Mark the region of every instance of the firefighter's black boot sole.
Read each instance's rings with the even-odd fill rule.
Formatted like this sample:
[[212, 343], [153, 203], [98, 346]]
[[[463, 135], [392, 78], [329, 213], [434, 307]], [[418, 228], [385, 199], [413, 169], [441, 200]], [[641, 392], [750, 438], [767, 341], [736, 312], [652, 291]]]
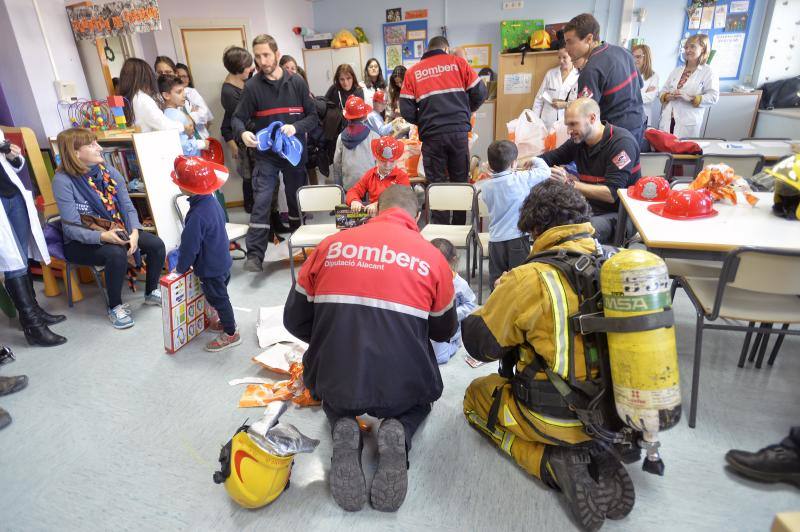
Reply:
[[361, 455], [362, 447], [360, 430], [354, 418], [341, 418], [335, 422], [332, 435], [333, 443], [333, 453], [331, 461], [330, 482], [331, 494], [338, 505], [346, 511], [360, 511], [367, 501], [366, 483], [361, 463]]

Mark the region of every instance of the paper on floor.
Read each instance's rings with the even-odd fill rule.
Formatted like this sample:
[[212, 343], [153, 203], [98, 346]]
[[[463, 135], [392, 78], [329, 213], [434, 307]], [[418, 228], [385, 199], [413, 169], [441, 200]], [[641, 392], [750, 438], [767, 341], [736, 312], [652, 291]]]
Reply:
[[302, 362], [302, 358], [306, 348], [295, 343], [288, 344], [284, 343], [277, 343], [251, 359], [270, 370], [277, 373], [288, 375], [290, 374], [289, 370], [292, 363], [297, 362]]
[[235, 386], [245, 384], [270, 384], [274, 381], [271, 379], [259, 377], [244, 377], [246, 378], [232, 379], [227, 383], [231, 386]]
[[297, 344], [306, 350], [309, 345], [294, 337], [283, 325], [283, 306], [274, 306], [272, 307], [261, 307], [259, 310], [259, 317], [257, 323], [257, 334], [260, 348], [265, 348], [269, 347], [280, 342], [288, 342]]

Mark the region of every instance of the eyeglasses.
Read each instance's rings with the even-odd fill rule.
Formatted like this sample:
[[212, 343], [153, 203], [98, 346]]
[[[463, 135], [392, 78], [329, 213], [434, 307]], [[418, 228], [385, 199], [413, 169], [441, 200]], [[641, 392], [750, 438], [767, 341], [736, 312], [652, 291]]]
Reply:
[[644, 57], [644, 55], [640, 54], [633, 54], [633, 57], [636, 59], [643, 59]]

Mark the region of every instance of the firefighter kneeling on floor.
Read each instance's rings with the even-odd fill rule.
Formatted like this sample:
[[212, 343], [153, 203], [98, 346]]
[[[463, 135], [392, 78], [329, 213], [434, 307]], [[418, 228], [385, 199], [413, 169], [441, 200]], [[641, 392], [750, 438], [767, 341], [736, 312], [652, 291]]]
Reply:
[[[584, 344], [568, 325], [568, 317], [578, 311], [578, 296], [557, 268], [550, 264], [529, 261], [504, 275], [483, 307], [465, 319], [462, 325], [463, 343], [470, 355], [482, 361], [502, 360], [500, 373], [475, 379], [467, 388], [464, 400], [464, 413], [468, 422], [514, 459], [524, 470], [538, 478], [546, 485], [562, 492], [574, 517], [584, 530], [598, 530], [606, 519], [620, 519], [632, 511], [634, 500], [633, 484], [621, 463], [586, 434], [583, 423], [563, 404], [562, 397], [549, 380], [545, 370], [564, 378], [561, 382], [580, 383], [596, 373], [596, 357], [584, 352]], [[542, 252], [561, 249], [596, 254], [599, 246], [590, 223], [591, 209], [582, 195], [569, 185], [549, 179], [533, 188], [520, 209], [519, 229], [532, 235], [534, 241], [531, 257]], [[518, 385], [520, 378], [529, 378], [523, 398]]]

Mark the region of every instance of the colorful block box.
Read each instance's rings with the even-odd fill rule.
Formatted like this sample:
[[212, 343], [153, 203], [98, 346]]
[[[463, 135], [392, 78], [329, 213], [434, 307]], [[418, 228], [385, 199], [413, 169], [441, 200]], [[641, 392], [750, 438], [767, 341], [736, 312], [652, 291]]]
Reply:
[[161, 278], [160, 285], [162, 300], [162, 308], [163, 330], [165, 350], [172, 355], [182, 347], [205, 330], [205, 310], [206, 302], [198, 279], [191, 271], [183, 274], [172, 273]]

